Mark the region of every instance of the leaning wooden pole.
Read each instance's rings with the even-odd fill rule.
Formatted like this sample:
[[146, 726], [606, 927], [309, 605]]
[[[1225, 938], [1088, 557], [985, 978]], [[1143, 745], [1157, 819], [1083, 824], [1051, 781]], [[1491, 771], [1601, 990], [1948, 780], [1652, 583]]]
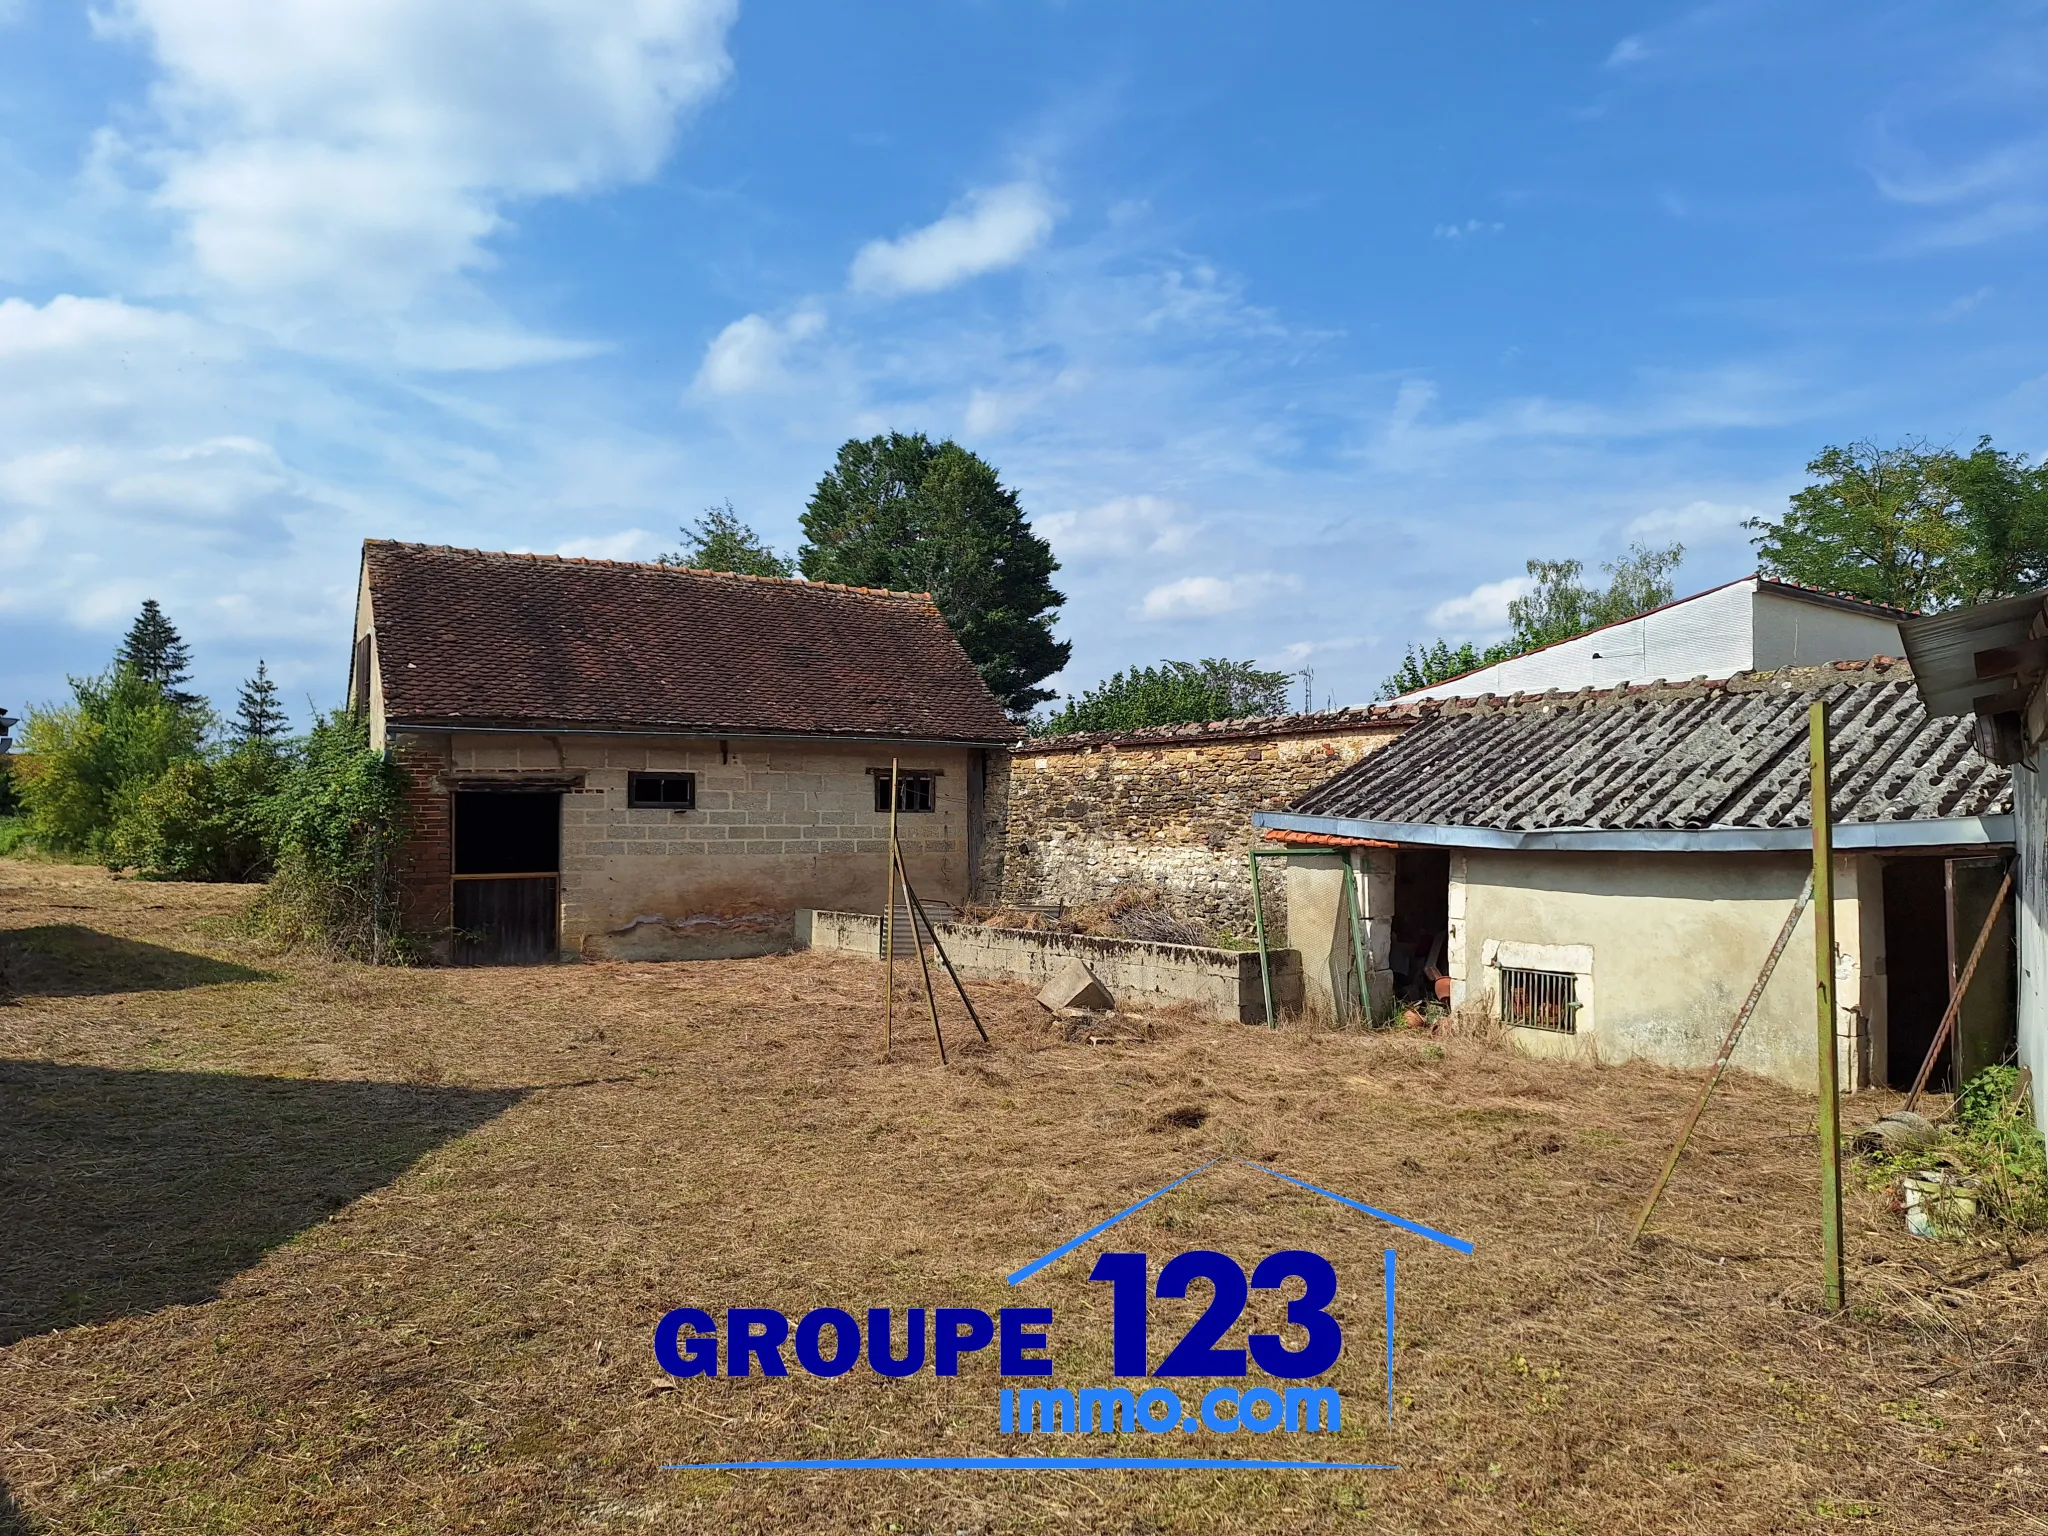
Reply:
[[1976, 969], [2010, 892], [2013, 876], [2009, 868], [1997, 893], [1913, 1083], [1904, 1107], [1908, 1111], [1914, 1109], [1929, 1080], [1940, 1053], [1953, 1031], [1962, 1003], [1970, 988]]
[[1845, 1278], [1844, 1269], [1832, 871], [1829, 732], [1825, 700], [1815, 698], [1810, 707], [1810, 772], [1816, 996], [1817, 1077], [1821, 1174], [1824, 1304], [1832, 1312], [1844, 1305]]
[[[953, 983], [965, 1009], [984, 1045], [991, 1042], [936, 930], [927, 920], [926, 926], [940, 959]], [[921, 913], [922, 907], [913, 888], [909, 884], [906, 869], [903, 873], [906, 894], [910, 903]]]
[[1810, 874], [1792, 907], [1754, 983], [1728, 1029], [1710, 1073], [1639, 1216], [1630, 1240], [1640, 1240], [1708, 1103], [1709, 1097], [1727, 1070], [1737, 1044], [1812, 897], [1814, 885]]
[[893, 995], [894, 919], [895, 904], [894, 885], [897, 868], [896, 851], [896, 822], [898, 798], [897, 759], [892, 758], [888, 791], [890, 812], [889, 816], [886, 889], [883, 917], [883, 953], [885, 977], [885, 1060], [893, 1049]]
[[892, 841], [892, 852], [905, 894], [907, 918], [909, 922], [913, 944], [918, 956], [931, 1019], [942, 1065], [947, 1064], [947, 1057], [928, 960], [919, 928], [923, 915], [910, 888], [906, 868], [903, 863], [900, 847]]

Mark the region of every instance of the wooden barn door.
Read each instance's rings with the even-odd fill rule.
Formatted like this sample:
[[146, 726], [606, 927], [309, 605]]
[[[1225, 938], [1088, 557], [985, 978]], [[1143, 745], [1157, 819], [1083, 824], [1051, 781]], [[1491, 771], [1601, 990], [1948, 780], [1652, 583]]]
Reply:
[[456, 964], [533, 964], [554, 960], [558, 946], [560, 819], [561, 795], [557, 792], [492, 790], [457, 792], [454, 797], [454, 957]]

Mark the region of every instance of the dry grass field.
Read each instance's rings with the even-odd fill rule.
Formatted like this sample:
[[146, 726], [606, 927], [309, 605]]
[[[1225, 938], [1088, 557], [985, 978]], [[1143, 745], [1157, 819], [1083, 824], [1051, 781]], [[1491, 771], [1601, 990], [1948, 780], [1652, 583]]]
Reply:
[[[0, 860], [0, 939], [12, 995], [0, 1008], [0, 1531], [46, 1533], [1223, 1531], [2048, 1531], [2048, 1262], [2033, 1248], [1920, 1244], [1860, 1181], [1849, 1199], [1852, 1311], [1819, 1310], [1811, 1103], [1745, 1080], [1716, 1101], [1646, 1250], [1623, 1238], [1695, 1083], [1679, 1073], [1546, 1067], [1484, 1040], [1262, 1032], [1174, 1019], [1143, 1044], [1067, 1043], [1019, 989], [977, 987], [995, 1044], [979, 1050], [952, 1013], [947, 1068], [912, 1023], [892, 1063], [877, 1060], [878, 969], [844, 956], [462, 972], [378, 970], [257, 952], [226, 922], [246, 891], [111, 881], [103, 872]], [[670, 1381], [653, 1362], [651, 1328], [669, 1306], [1051, 1305], [1060, 1383], [1109, 1384], [1108, 1290], [1085, 1279], [1099, 1241], [1011, 1291], [1005, 1273], [1209, 1158], [1256, 1160], [1475, 1241], [1467, 1259], [1227, 1161], [1119, 1227], [1116, 1248], [1322, 1251], [1339, 1269], [1346, 1429], [1331, 1436], [1130, 1436], [1118, 1446], [997, 1434], [994, 1350], [951, 1377]], [[663, 1464], [827, 1456], [1004, 1454], [1235, 1454], [1399, 1463], [1396, 1472], [676, 1472]], [[1380, 1265], [1390, 1237], [1401, 1256], [1395, 1424], [1381, 1403]], [[1154, 1353], [1201, 1305], [1154, 1301]], [[1871, 1096], [1847, 1105], [1858, 1125], [1891, 1102]]]

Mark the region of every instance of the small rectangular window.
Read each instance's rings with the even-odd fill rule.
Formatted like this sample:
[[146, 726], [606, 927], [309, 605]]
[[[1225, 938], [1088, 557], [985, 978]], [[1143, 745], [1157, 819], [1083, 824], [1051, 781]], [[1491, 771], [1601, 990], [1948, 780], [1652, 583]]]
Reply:
[[[934, 799], [935, 774], [928, 772], [906, 772], [899, 773], [896, 810], [901, 813], [933, 812], [935, 808]], [[875, 774], [875, 810], [886, 815], [890, 809], [890, 774], [885, 769]]]
[[1576, 977], [1574, 973], [1507, 967], [1499, 968], [1500, 983], [1501, 1019], [1504, 1024], [1568, 1034], [1576, 1034], [1576, 1021], [1581, 1005], [1576, 998]]
[[695, 809], [695, 775], [691, 773], [631, 773], [629, 777], [629, 807], [678, 811]]

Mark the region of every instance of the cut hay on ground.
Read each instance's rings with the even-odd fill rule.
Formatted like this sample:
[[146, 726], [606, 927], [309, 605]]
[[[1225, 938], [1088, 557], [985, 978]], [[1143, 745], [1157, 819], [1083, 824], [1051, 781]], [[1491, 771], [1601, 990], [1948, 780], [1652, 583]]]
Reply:
[[[0, 1530], [182, 1532], [1275, 1531], [1752, 1532], [2048, 1530], [2048, 1265], [2036, 1251], [1914, 1243], [1879, 1192], [1851, 1189], [1851, 1313], [1819, 1311], [1812, 1101], [1747, 1078], [1717, 1095], [1642, 1252], [1624, 1238], [1697, 1082], [1683, 1073], [1538, 1064], [1484, 1039], [1312, 1035], [1170, 1020], [1144, 1044], [1071, 1045], [1022, 987], [973, 987], [996, 1045], [982, 1049], [952, 1004], [949, 1069], [914, 1030], [880, 1063], [877, 967], [847, 956], [470, 971], [383, 971], [250, 950], [222, 922], [246, 891], [112, 882], [98, 871], [0, 861], [0, 926], [16, 997], [0, 1020]], [[958, 1378], [668, 1381], [651, 1358], [652, 1324], [670, 1306], [1051, 1305], [1062, 1383], [1109, 1384], [1107, 1294], [1085, 1278], [1100, 1241], [1012, 1291], [1005, 1273], [1207, 1159], [1256, 1160], [1475, 1241], [1468, 1260], [1238, 1166], [1219, 1166], [1116, 1229], [1123, 1249], [1320, 1250], [1338, 1266], [1348, 1348], [1332, 1376], [1350, 1410], [1342, 1436], [1265, 1438], [1257, 1454], [1400, 1463], [1398, 1473], [663, 1473], [662, 1463], [835, 1456], [1077, 1452], [1075, 1440], [997, 1435], [995, 1362], [974, 1356]], [[1390, 1238], [1402, 1268], [1395, 1427], [1380, 1410], [1379, 1272]], [[1155, 1345], [1202, 1306], [1155, 1302]], [[1176, 1436], [1166, 1450], [1244, 1455], [1243, 1442]], [[1857, 1126], [1897, 1100], [1868, 1095], [1846, 1111]], [[1278, 1321], [1278, 1298], [1254, 1292], [1253, 1325]]]

